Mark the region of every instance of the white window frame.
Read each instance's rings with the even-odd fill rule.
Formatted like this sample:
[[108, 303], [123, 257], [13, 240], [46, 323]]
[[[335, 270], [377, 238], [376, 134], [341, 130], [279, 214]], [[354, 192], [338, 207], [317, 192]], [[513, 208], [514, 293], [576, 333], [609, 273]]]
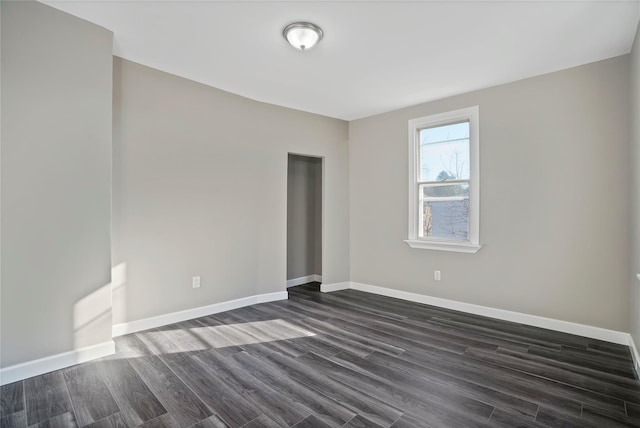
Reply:
[[[409, 120], [408, 125], [409, 181], [408, 190], [408, 239], [404, 241], [412, 248], [471, 253], [476, 253], [481, 247], [479, 239], [480, 209], [479, 150], [479, 106], [471, 107]], [[470, 160], [469, 195], [469, 225], [468, 240], [454, 240], [419, 236], [419, 169], [419, 134], [421, 129], [457, 123], [469, 120], [469, 154]]]

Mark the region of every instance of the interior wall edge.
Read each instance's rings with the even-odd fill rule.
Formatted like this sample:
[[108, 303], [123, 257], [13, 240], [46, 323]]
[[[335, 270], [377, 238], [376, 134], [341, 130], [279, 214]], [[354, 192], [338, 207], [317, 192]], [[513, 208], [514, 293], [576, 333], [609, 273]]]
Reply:
[[[630, 330], [634, 341], [640, 344], [640, 213], [640, 94], [640, 22], [637, 27], [630, 57], [630, 103], [629, 108], [631, 120], [631, 137], [630, 141], [631, 151], [630, 161], [631, 177], [631, 204], [630, 229], [631, 243], [630, 248], [631, 260], [630, 285], [629, 283]], [[639, 364], [640, 357], [635, 360]], [[635, 357], [639, 356], [636, 349]]]
[[0, 303], [1, 333], [0, 360], [4, 370], [13, 367], [55, 367], [86, 353], [86, 349], [100, 349], [111, 339], [112, 307], [109, 289], [111, 264], [111, 177], [113, 32], [36, 1], [2, 2], [2, 58], [0, 70], [2, 84], [1, 153], [1, 265], [2, 298]]

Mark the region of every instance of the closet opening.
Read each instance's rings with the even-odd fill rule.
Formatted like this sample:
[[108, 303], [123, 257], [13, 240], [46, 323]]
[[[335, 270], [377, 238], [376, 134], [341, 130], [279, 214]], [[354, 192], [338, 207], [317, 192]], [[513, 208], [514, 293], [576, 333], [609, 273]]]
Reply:
[[322, 282], [322, 226], [323, 162], [322, 158], [289, 153], [288, 158], [287, 183], [287, 288], [312, 282]]

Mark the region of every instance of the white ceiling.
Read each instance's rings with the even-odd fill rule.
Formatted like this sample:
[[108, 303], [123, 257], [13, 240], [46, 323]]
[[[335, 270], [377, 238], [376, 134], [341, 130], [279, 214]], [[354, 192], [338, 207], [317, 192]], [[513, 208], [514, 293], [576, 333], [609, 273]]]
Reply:
[[[640, 14], [640, 1], [346, 1], [146, 1], [43, 1], [57, 8], [114, 31], [114, 55], [253, 99], [337, 118], [349, 120], [616, 56], [630, 52]], [[284, 26], [299, 19], [317, 23], [324, 31], [324, 39], [310, 51], [300, 52], [289, 46], [280, 34]]]

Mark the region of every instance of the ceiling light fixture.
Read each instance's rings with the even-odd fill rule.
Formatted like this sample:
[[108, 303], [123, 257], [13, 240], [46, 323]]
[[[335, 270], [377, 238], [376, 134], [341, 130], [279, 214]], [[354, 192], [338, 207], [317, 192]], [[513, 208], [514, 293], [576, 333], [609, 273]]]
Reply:
[[313, 23], [305, 22], [295, 22], [286, 26], [283, 30], [283, 37], [295, 48], [303, 51], [308, 50], [311, 48], [321, 40], [323, 36], [323, 32], [321, 28]]

